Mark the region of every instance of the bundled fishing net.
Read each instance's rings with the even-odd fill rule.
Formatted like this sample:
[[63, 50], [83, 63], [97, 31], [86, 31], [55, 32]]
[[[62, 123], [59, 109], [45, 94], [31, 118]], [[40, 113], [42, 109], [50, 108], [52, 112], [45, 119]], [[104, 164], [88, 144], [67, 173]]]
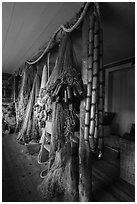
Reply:
[[35, 96], [35, 90], [37, 78], [37, 74], [35, 74], [35, 78], [34, 79], [32, 88], [28, 103], [26, 108], [23, 121], [21, 129], [18, 135], [17, 140], [18, 140], [22, 143], [27, 143], [32, 140], [32, 134], [33, 118], [33, 108]]
[[34, 107], [37, 102], [39, 94], [40, 86], [40, 78], [38, 74], [38, 72], [37, 70], [36, 77], [35, 88], [34, 99], [32, 113], [32, 127], [31, 134], [33, 142], [35, 142], [39, 141], [40, 137], [39, 125], [38, 121], [37, 112], [38, 111], [37, 108]]
[[63, 131], [63, 126], [64, 120], [63, 109], [61, 104], [55, 104], [54, 114], [54, 118], [53, 131], [51, 142], [51, 146], [52, 151], [50, 153], [50, 158], [49, 171], [47, 174], [47, 175], [42, 183], [39, 188], [39, 189], [45, 198], [51, 199], [52, 198], [57, 194], [59, 194], [63, 192], [64, 191], [63, 184], [63, 175], [65, 167], [65, 164], [63, 163], [62, 156], [62, 148], [60, 147], [64, 146]]
[[33, 128], [32, 132], [33, 136], [33, 140], [39, 139], [39, 143], [40, 142], [44, 139], [41, 138], [40, 140], [40, 137], [44, 137], [45, 135], [43, 131], [45, 131], [45, 127], [46, 123], [45, 122], [47, 119], [47, 113], [51, 110], [48, 110], [48, 103], [47, 99], [45, 102], [45, 95], [43, 94], [43, 90], [45, 87], [47, 82], [48, 76], [48, 69], [46, 65], [47, 64], [44, 64], [41, 79], [41, 84], [39, 80], [36, 81], [35, 92], [35, 100], [33, 112]]
[[[17, 96], [17, 93], [15, 94], [16, 102], [15, 100], [16, 115], [16, 119], [17, 123], [16, 130], [20, 130], [20, 128], [21, 128], [25, 113], [26, 109], [29, 99], [30, 94], [32, 87], [34, 78], [34, 74], [35, 72], [32, 66], [31, 68], [27, 69], [25, 69], [22, 75], [21, 83], [16, 83], [16, 88], [15, 86], [16, 92], [19, 92]], [[18, 87], [19, 87], [19, 91], [18, 91]], [[18, 80], [17, 82], [19, 82]]]
[[24, 100], [23, 96], [25, 84], [26, 84], [26, 77], [27, 79], [26, 75], [26, 71], [24, 71], [22, 78], [20, 91], [19, 94], [18, 99], [16, 103], [16, 114], [17, 118], [16, 116], [17, 120], [17, 125], [22, 122], [25, 110], [25, 106], [23, 100]]
[[81, 75], [79, 71], [77, 69], [76, 63], [76, 59], [74, 59], [74, 49], [72, 49], [70, 37], [68, 34], [65, 37], [66, 42], [66, 46], [64, 51], [65, 53], [63, 57], [61, 63], [59, 59], [58, 67], [61, 69], [58, 72], [58, 77], [54, 83], [50, 83], [50, 85], [48, 88], [48, 93], [53, 96], [51, 98], [52, 102], [57, 101], [55, 102], [68, 103], [72, 103], [77, 99], [81, 97], [83, 93], [83, 88], [82, 84]]
[[[40, 192], [41, 191], [43, 198], [45, 198], [49, 201], [56, 197], [63, 196], [61, 197], [65, 197], [66, 200], [71, 198], [72, 199], [74, 200], [74, 198], [77, 194], [76, 190], [75, 189], [75, 184], [72, 178], [72, 167], [71, 162], [72, 164], [70, 152], [70, 147], [67, 147], [67, 145], [64, 146], [65, 151], [61, 150], [63, 151], [56, 152], [55, 160], [50, 171], [48, 172], [46, 177], [42, 183], [39, 187]], [[64, 154], [62, 153], [65, 153], [65, 159], [63, 162]]]
[[[52, 140], [51, 141], [51, 147], [49, 162], [49, 169], [46, 176], [43, 181], [41, 185], [38, 188], [44, 198], [46, 198], [48, 201], [51, 200], [57, 196], [57, 197], [60, 195], [69, 197], [71, 194], [71, 197], [75, 197], [77, 194], [75, 186], [75, 183], [72, 178], [72, 167], [71, 162], [72, 164], [71, 157], [71, 143], [69, 139], [64, 137], [65, 127], [66, 119], [64, 118], [66, 110], [64, 110], [61, 104], [57, 102], [55, 109], [54, 119]], [[68, 132], [67, 136], [72, 134], [73, 130], [72, 129]]]
[[[72, 166], [71, 143], [71, 138], [73, 137], [75, 129], [77, 122], [77, 118], [76, 113], [73, 106], [74, 88], [78, 94], [74, 96], [77, 98], [81, 96], [83, 92], [82, 81], [79, 74], [76, 70], [72, 55], [71, 44], [68, 34], [63, 37], [62, 43], [60, 49], [59, 57], [56, 69], [54, 69], [47, 83], [47, 88], [44, 93], [50, 98], [53, 105], [52, 114], [52, 131], [50, 147], [49, 161], [49, 165], [47, 174], [42, 183], [38, 188], [44, 198], [48, 200], [52, 200], [55, 196], [63, 195], [67, 197], [71, 197], [74, 201], [77, 194], [77, 189], [75, 183], [75, 179], [73, 176]], [[55, 89], [59, 93], [55, 96]], [[66, 93], [66, 99], [64, 97]]]
[[[66, 144], [62, 150], [62, 147], [60, 151], [56, 151], [55, 155], [55, 159], [50, 169], [47, 174], [42, 183], [39, 187], [39, 189], [43, 197], [47, 199], [49, 201], [56, 197], [61, 196], [59, 195], [63, 195], [67, 192], [66, 191], [70, 189], [70, 186], [68, 189], [68, 184], [66, 178], [69, 178], [71, 177], [71, 173], [69, 169], [69, 160], [70, 148], [66, 149], [67, 147], [67, 145]], [[67, 158], [65, 158], [65, 160], [62, 158], [66, 157], [67, 156]], [[70, 180], [72, 179], [68, 179]], [[66, 176], [67, 174], [67, 177]]]

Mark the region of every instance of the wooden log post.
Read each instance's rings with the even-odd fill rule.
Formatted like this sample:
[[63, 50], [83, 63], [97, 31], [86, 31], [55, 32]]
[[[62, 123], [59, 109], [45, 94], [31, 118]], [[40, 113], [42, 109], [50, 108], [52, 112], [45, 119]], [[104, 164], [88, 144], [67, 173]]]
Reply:
[[[89, 132], [88, 128], [90, 127], [88, 125], [85, 130], [85, 114], [86, 110], [85, 105], [86, 100], [85, 97], [84, 98], [81, 102], [80, 107], [80, 130], [79, 149], [79, 201], [82, 202], [89, 202], [93, 200], [92, 195], [92, 153], [90, 149], [89, 141], [84, 139], [84, 135], [86, 131]], [[84, 85], [85, 86], [87, 85], [88, 69], [88, 48], [89, 28], [89, 15], [88, 13], [84, 19], [82, 27], [82, 48], [83, 46], [82, 54], [83, 58], [82, 59], [82, 77]]]
[[102, 154], [101, 150], [102, 151], [103, 150], [104, 142], [104, 133], [103, 122], [104, 106], [104, 95], [105, 95], [104, 91], [105, 91], [104, 87], [105, 77], [105, 73], [103, 65], [103, 31], [100, 27], [99, 46], [100, 44], [99, 49], [99, 101], [98, 105], [99, 109], [99, 135], [98, 148], [100, 152], [100, 157]]

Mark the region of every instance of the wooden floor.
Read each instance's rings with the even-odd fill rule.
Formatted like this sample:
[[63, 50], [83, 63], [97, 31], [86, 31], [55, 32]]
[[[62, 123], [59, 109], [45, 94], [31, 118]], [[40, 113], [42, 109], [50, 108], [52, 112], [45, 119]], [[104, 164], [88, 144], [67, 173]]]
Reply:
[[[12, 135], [4, 135], [3, 138], [2, 159], [3, 157], [2, 172], [2, 202], [42, 202], [46, 201], [41, 198], [37, 190], [37, 186], [43, 181], [40, 177], [40, 172], [44, 169], [44, 165], [39, 165], [37, 162], [37, 155], [30, 155], [27, 150], [25, 146], [18, 144], [16, 140], [16, 134]], [[95, 202], [134, 202], [135, 198], [135, 192], [134, 186], [131, 185], [119, 178], [119, 159], [106, 159], [105, 154], [103, 159], [98, 161], [94, 161], [93, 170], [93, 196]], [[60, 200], [55, 200], [58, 201]]]

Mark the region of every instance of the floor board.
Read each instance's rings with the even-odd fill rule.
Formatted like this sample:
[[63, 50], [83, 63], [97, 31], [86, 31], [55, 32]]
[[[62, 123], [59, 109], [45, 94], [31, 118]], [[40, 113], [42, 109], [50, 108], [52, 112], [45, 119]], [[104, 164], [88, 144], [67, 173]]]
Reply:
[[[39, 165], [37, 162], [37, 155], [30, 155], [27, 150], [25, 146], [19, 144], [16, 140], [16, 134], [12, 135], [3, 135], [2, 156], [2, 201], [11, 202], [42, 202], [47, 201], [42, 199], [37, 190], [37, 186], [43, 181], [40, 177], [40, 172], [46, 167], [43, 165]], [[95, 202], [134, 202], [135, 198], [135, 192], [134, 186], [131, 185], [119, 178], [119, 163], [118, 165], [119, 160], [113, 159], [115, 160], [107, 160], [103, 159], [98, 161], [94, 161], [93, 166], [93, 170], [92, 174], [93, 178], [93, 194]]]

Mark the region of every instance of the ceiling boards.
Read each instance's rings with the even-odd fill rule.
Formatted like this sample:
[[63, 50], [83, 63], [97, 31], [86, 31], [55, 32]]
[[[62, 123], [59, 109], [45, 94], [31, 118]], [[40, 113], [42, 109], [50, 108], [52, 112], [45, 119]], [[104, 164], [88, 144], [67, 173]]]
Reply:
[[[42, 45], [49, 41], [50, 38], [60, 25], [71, 19], [79, 10], [83, 4], [82, 2], [3, 2], [2, 5], [2, 71], [8, 73], [12, 73], [20, 67], [25, 61], [33, 56], [39, 49]], [[100, 4], [100, 10], [102, 22], [104, 33], [104, 64], [110, 63], [114, 61], [119, 60], [133, 56], [135, 51], [134, 44], [135, 46], [135, 12], [134, 3], [120, 2], [105, 2]]]

